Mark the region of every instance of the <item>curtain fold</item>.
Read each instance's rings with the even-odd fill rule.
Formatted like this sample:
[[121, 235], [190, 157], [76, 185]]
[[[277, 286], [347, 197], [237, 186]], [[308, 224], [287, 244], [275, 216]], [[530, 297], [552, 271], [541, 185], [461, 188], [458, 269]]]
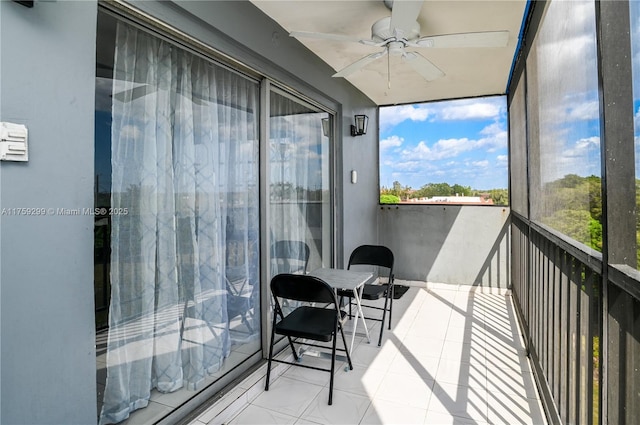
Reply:
[[[229, 262], [228, 234], [241, 241], [239, 246], [245, 263], [242, 278], [257, 288], [257, 218], [251, 223], [252, 207], [257, 208], [257, 169], [258, 164], [256, 84], [188, 52], [119, 21], [117, 28], [114, 64], [112, 123], [112, 183], [111, 208], [127, 208], [128, 214], [111, 216], [111, 297], [107, 351], [107, 378], [100, 424], [116, 423], [126, 419], [132, 411], [147, 406], [154, 388], [161, 392], [171, 392], [182, 388], [197, 390], [202, 388], [207, 377], [219, 370], [233, 343], [227, 270]], [[248, 294], [243, 313], [258, 307], [258, 291]], [[259, 325], [249, 331], [250, 338], [258, 335]]]

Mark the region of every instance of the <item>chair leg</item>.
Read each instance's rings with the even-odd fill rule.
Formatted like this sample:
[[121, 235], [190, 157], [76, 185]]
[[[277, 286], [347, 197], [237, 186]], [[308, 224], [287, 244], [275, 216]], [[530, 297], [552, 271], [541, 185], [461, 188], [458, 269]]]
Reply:
[[[295, 360], [299, 363], [300, 359], [294, 346], [292, 340], [290, 336], [287, 336], [288, 342], [293, 354]], [[273, 326], [273, 330], [275, 330], [275, 327], [277, 319], [277, 315], [280, 314], [281, 317], [284, 318], [283, 313], [282, 315], [281, 310], [274, 310], [274, 314], [273, 312], [274, 317]]]
[[290, 348], [291, 348], [294, 358], [298, 363], [300, 360], [300, 359], [294, 346], [292, 341], [291, 337], [287, 336]]
[[391, 294], [389, 310], [389, 314], [388, 329], [391, 330], [392, 312], [393, 308], [393, 304], [395, 289], [395, 287], [392, 283], [391, 288]]
[[339, 325], [337, 322], [334, 331], [332, 347], [331, 370], [330, 382], [329, 395], [328, 405], [332, 405], [333, 386], [334, 382], [335, 361], [336, 357], [337, 330]]
[[270, 376], [272, 359], [273, 355], [273, 349], [275, 337], [275, 336], [276, 315], [274, 311], [274, 317], [271, 335], [268, 363], [267, 370], [265, 387], [265, 391], [268, 391], [269, 389]]
[[353, 370], [353, 367], [350, 354], [346, 340], [342, 326], [340, 325], [339, 327], [343, 342], [348, 362], [349, 368], [351, 370]]
[[249, 321], [246, 316], [247, 316], [247, 314], [246, 312], [241, 314], [241, 321], [247, 328], [252, 335], [254, 332], [253, 328], [249, 322]]
[[383, 312], [382, 320], [380, 326], [380, 333], [379, 337], [378, 346], [381, 346], [381, 342], [384, 329], [384, 325], [387, 311], [387, 308], [389, 300], [390, 290], [387, 290], [387, 294], [386, 294], [384, 307]]
[[182, 344], [185, 325], [188, 304], [188, 300], [186, 300], [184, 305], [183, 312], [179, 334], [178, 353], [180, 353], [182, 348]]

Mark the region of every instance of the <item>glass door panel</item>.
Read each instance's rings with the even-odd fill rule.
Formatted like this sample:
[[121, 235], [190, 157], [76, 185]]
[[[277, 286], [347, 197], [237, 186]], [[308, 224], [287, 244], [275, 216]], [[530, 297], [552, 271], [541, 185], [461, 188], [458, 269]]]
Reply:
[[103, 12], [98, 20], [96, 96], [96, 207], [102, 212], [96, 216], [96, 273], [97, 327], [104, 328], [97, 333], [98, 420], [102, 424], [117, 423], [144, 411], [144, 420], [156, 423], [174, 409], [163, 402], [171, 392], [171, 406], [180, 406], [260, 350], [259, 215], [258, 155], [259, 87], [256, 82]]
[[270, 92], [269, 143], [269, 165], [270, 169], [269, 194], [270, 221], [269, 226], [271, 245], [271, 276], [281, 273], [304, 273], [323, 266], [331, 266], [332, 241], [331, 234], [330, 146], [333, 120], [331, 115], [276, 89]]

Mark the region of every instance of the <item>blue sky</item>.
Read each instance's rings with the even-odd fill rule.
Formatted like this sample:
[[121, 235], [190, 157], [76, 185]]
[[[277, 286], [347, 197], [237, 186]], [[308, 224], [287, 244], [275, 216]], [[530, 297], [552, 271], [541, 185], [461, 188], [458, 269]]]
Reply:
[[396, 180], [403, 185], [417, 189], [428, 183], [439, 183], [458, 184], [478, 189], [507, 188], [508, 149], [506, 98], [502, 96], [384, 107], [380, 107], [380, 186], [391, 187]]
[[636, 1], [631, 1], [630, 6], [632, 37], [633, 65], [633, 85], [635, 120], [635, 154], [636, 170], [635, 177], [640, 180], [640, 2]]

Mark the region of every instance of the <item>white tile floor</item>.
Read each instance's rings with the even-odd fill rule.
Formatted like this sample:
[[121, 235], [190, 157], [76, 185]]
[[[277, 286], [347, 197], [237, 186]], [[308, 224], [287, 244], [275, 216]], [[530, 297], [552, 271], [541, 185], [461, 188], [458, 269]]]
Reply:
[[[427, 288], [413, 287], [399, 300], [395, 301], [392, 331], [385, 330], [382, 347], [376, 346], [378, 323], [374, 326], [371, 345], [363, 338], [357, 338], [353, 354], [354, 370], [346, 372], [341, 362], [336, 374], [332, 407], [327, 405], [329, 373], [284, 365], [277, 366], [268, 392], [264, 392], [264, 366], [194, 421], [191, 425], [218, 424], [512, 424], [547, 424], [520, 337], [510, 295], [472, 291], [468, 287], [431, 285]], [[305, 356], [303, 362], [329, 364], [328, 360]]]

